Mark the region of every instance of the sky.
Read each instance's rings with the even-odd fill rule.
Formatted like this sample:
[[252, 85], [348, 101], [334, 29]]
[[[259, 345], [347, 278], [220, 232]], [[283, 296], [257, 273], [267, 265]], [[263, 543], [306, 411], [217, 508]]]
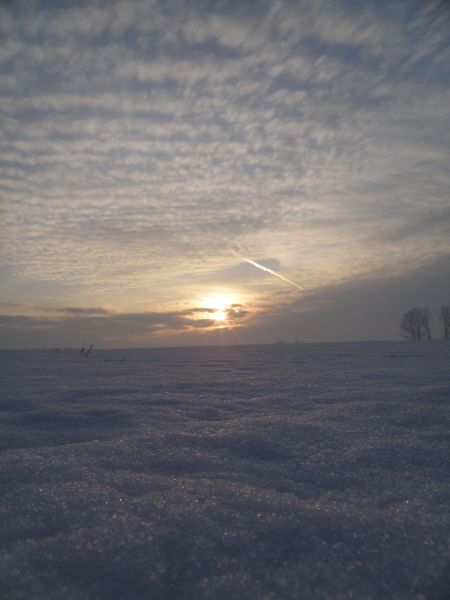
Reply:
[[37, 2], [17, 0], [0, 4], [0, 342], [5, 348], [95, 345], [99, 347], [171, 346], [196, 344], [399, 339], [401, 314], [414, 305], [431, 307], [433, 336], [439, 337], [438, 309], [450, 301], [450, 9], [447, 2], [309, 0]]

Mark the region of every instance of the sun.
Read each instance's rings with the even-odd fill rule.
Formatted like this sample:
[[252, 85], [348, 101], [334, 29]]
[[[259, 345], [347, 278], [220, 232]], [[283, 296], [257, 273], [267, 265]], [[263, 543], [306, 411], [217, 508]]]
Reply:
[[203, 298], [201, 302], [201, 307], [207, 310], [213, 320], [217, 321], [225, 321], [227, 318], [227, 309], [237, 302], [236, 301], [235, 297], [229, 294], [216, 293]]

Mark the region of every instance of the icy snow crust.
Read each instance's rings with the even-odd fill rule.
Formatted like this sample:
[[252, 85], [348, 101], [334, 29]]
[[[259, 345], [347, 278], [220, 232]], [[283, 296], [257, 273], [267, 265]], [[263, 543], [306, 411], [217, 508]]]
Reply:
[[1, 351], [2, 381], [0, 396], [1, 431], [0, 474], [0, 599], [39, 599], [319, 599], [442, 600], [449, 597], [449, 463], [450, 344], [393, 342], [110, 351], [94, 351], [87, 360], [74, 351]]

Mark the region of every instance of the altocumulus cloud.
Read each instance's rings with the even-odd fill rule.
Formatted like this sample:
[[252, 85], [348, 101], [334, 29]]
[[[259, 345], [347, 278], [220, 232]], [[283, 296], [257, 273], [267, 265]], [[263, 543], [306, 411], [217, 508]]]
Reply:
[[74, 306], [79, 296], [104, 305], [104, 296], [137, 289], [145, 283], [155, 293], [168, 280], [174, 288], [187, 275], [203, 279], [236, 266], [229, 248], [251, 257], [269, 256], [288, 268], [290, 279], [304, 282], [311, 290], [384, 268], [388, 275], [448, 254], [448, 229], [439, 223], [439, 214], [448, 218], [448, 123], [450, 99], [447, 82], [450, 61], [448, 9], [440, 3], [334, 2], [178, 2], [43, 3], [15, 2], [1, 6], [0, 87], [2, 238], [0, 272], [9, 302], [34, 281], [44, 282], [40, 294], [46, 302], [45, 285], [61, 286], [53, 301]]

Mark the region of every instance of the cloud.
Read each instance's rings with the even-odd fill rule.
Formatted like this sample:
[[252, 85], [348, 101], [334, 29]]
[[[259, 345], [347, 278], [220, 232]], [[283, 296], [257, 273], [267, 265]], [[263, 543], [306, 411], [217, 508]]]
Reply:
[[2, 207], [0, 268], [7, 268], [17, 282], [46, 281], [66, 286], [67, 296], [58, 296], [61, 307], [77, 304], [77, 294], [99, 306], [109, 298], [144, 286], [161, 290], [168, 280], [174, 290], [189, 272], [193, 279], [245, 282], [244, 266], [229, 266], [229, 247], [235, 247], [244, 256], [268, 256], [282, 264], [289, 278], [315, 290], [339, 280], [382, 271], [389, 275], [405, 266], [444, 255], [448, 246], [448, 230], [444, 223], [448, 206], [448, 138], [449, 96], [443, 75], [448, 61], [448, 10], [440, 4], [323, 2], [200, 3], [178, 2], [168, 10], [164, 2], [118, 2], [81, 6], [70, 2], [61, 7], [23, 3], [2, 5], [0, 63], [1, 193]]
[[[102, 316], [102, 315], [106, 316], [112, 314], [107, 309], [100, 307], [80, 308], [82, 307], [65, 307], [56, 309], [56, 313], [57, 312], [63, 313], [72, 316]], [[55, 310], [54, 308], [49, 310]]]
[[385, 239], [390, 240], [395, 240], [409, 238], [413, 237], [414, 239], [423, 238], [427, 236], [433, 237], [443, 235], [450, 236], [450, 207], [446, 207], [438, 210], [426, 210], [421, 214], [417, 214], [407, 221], [402, 223], [389, 232], [385, 232]]
[[369, 339], [398, 339], [400, 318], [404, 311], [414, 305], [430, 307], [432, 312], [432, 327], [434, 338], [440, 338], [440, 325], [437, 319], [440, 307], [448, 302], [450, 294], [450, 254], [393, 276], [366, 276], [308, 291], [300, 296], [288, 298], [281, 293], [270, 302], [251, 307], [236, 303], [226, 309], [227, 320], [225, 329], [218, 329], [218, 324], [213, 317], [214, 310], [201, 307], [192, 307], [175, 311], [122, 313], [96, 307], [79, 309], [72, 307], [58, 311], [53, 310], [53, 316], [47, 317], [18, 314], [0, 315], [0, 330], [3, 347], [81, 346], [86, 340], [98, 346], [143, 346], [219, 343], [250, 343], [273, 342], [278, 340], [327, 341]]
[[[207, 284], [238, 285], [266, 279], [270, 277], [268, 273], [254, 268], [247, 262], [241, 261], [226, 267], [211, 271], [196, 277], [197, 284]], [[263, 258], [258, 261], [266, 267], [278, 271], [281, 267], [280, 261], [274, 258]], [[186, 281], [192, 280], [192, 274], [187, 274]], [[230, 256], [235, 255], [230, 249]]]
[[305, 289], [296, 283], [290, 280], [281, 274], [268, 267], [264, 265], [259, 262], [248, 259], [244, 259], [247, 263], [282, 280], [283, 281], [301, 290]]
[[426, 261], [418, 267], [409, 269], [391, 276], [367, 276], [349, 280], [315, 289], [290, 302], [279, 305], [274, 303], [253, 316], [245, 331], [245, 338], [252, 343], [271, 342], [279, 340], [292, 341], [296, 339], [303, 341], [378, 340], [400, 339], [400, 320], [403, 313], [413, 306], [423, 306], [431, 308], [431, 319], [433, 338], [438, 339], [442, 337], [441, 325], [438, 319], [440, 307], [448, 303], [450, 295], [450, 255], [448, 254], [437, 260]]
[[[21, 343], [27, 346], [77, 346], [87, 339], [98, 345], [108, 345], [113, 340], [121, 340], [124, 345], [133, 345], [133, 341], [137, 339], [148, 345], [158, 344], [158, 339], [161, 335], [172, 336], [179, 334], [197, 332], [200, 336], [217, 327], [218, 323], [214, 318], [215, 310], [202, 307], [193, 307], [175, 311], [161, 312], [147, 311], [143, 312], [123, 313], [99, 307], [68, 307], [57, 309], [49, 307], [37, 307], [34, 312], [54, 313], [48, 317], [19, 314], [0, 314], [0, 330], [3, 344], [7, 347], [20, 347]], [[226, 309], [227, 319], [225, 325], [229, 327], [237, 327], [251, 314], [241, 305], [235, 304]], [[15, 305], [16, 309], [20, 310], [20, 305]]]

